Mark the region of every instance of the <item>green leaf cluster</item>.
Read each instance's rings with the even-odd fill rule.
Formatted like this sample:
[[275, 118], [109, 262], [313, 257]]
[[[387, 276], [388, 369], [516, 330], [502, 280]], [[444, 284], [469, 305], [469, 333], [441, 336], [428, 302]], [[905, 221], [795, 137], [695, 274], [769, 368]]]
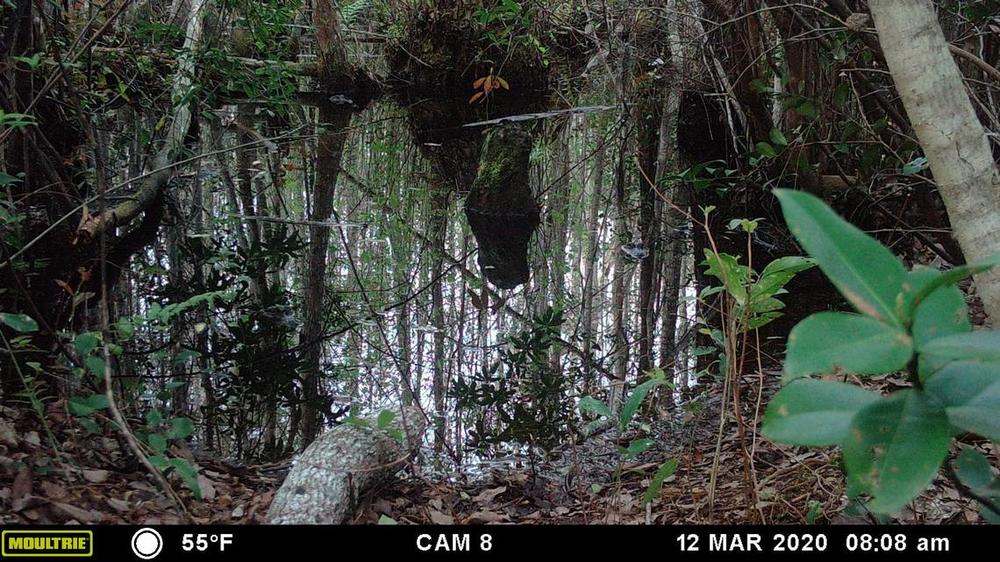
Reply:
[[[879, 514], [899, 511], [930, 484], [948, 455], [952, 436], [969, 432], [1000, 442], [1000, 332], [972, 331], [962, 293], [954, 283], [996, 265], [1000, 259], [943, 272], [926, 267], [909, 271], [885, 246], [836, 215], [824, 202], [809, 194], [788, 190], [775, 191], [791, 231], [857, 313], [819, 312], [800, 322], [789, 335], [782, 388], [769, 403], [763, 426], [764, 435], [776, 441], [807, 446], [841, 446], [850, 493], [871, 497], [868, 508]], [[847, 383], [809, 377], [834, 374], [877, 375], [906, 371], [912, 386], [884, 396]], [[967, 457], [958, 464], [967, 468], [970, 489], [986, 489], [986, 479], [982, 461]]]

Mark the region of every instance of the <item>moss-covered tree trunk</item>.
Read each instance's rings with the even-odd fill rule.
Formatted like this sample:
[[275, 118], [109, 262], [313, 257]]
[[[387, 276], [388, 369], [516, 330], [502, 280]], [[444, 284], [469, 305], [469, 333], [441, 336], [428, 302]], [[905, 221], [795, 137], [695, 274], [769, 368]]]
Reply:
[[465, 202], [465, 213], [479, 246], [478, 263], [484, 276], [499, 288], [510, 289], [528, 281], [529, 269], [527, 258], [528, 243], [539, 223], [539, 208], [531, 191], [528, 176], [528, 165], [534, 137], [526, 128], [516, 126], [502, 126], [488, 132], [482, 151], [478, 173]]

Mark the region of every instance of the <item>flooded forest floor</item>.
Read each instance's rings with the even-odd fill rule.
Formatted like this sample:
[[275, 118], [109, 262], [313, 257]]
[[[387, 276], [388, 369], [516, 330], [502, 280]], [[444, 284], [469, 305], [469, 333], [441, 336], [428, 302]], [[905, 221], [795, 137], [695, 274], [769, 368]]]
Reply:
[[[618, 435], [612, 430], [598, 432], [580, 443], [559, 448], [544, 459], [515, 458], [444, 470], [433, 470], [433, 452], [427, 449], [404, 473], [362, 498], [351, 524], [599, 524], [770, 523], [863, 524], [875, 521], [849, 509], [837, 450], [808, 449], [777, 444], [758, 436], [753, 447], [757, 500], [751, 504], [737, 432], [726, 430], [719, 453], [714, 507], [711, 511], [708, 488], [712, 473], [721, 385], [702, 387], [706, 408], [683, 419], [654, 423], [649, 432], [657, 444], [633, 461], [619, 463], [619, 450], [635, 435]], [[39, 427], [35, 417], [0, 406], [0, 472], [11, 485], [0, 489], [0, 498], [13, 507], [0, 518], [0, 523], [65, 524], [175, 524], [184, 522], [144, 469], [131, 459], [125, 445], [112, 434], [90, 435], [59, 418], [59, 403], [48, 404], [49, 428]], [[262, 524], [275, 493], [293, 461], [251, 465], [232, 463], [179, 449], [171, 453], [199, 462], [201, 498], [196, 498], [176, 479], [175, 484], [194, 523], [217, 524]], [[965, 524], [977, 522], [976, 505], [963, 498], [948, 479], [939, 476], [932, 487], [895, 519], [900, 523]], [[659, 465], [667, 458], [677, 459], [679, 466], [650, 504], [642, 499]], [[757, 375], [746, 375], [743, 388], [754, 389]], [[60, 455], [49, 444], [48, 429], [60, 444]], [[903, 382], [889, 377], [880, 382], [888, 388]], [[777, 388], [766, 388], [763, 404]], [[768, 373], [768, 380], [778, 380], [777, 373]]]

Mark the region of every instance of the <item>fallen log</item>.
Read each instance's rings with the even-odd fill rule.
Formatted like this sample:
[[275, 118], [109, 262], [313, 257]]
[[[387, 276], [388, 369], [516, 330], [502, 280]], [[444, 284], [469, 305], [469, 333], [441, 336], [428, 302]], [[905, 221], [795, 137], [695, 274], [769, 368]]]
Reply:
[[267, 515], [270, 524], [340, 524], [348, 521], [353, 514], [361, 498], [379, 484], [393, 477], [419, 447], [426, 424], [425, 416], [415, 408], [407, 408], [383, 429], [352, 424], [340, 425], [318, 437], [295, 461], [291, 470], [276, 494]]

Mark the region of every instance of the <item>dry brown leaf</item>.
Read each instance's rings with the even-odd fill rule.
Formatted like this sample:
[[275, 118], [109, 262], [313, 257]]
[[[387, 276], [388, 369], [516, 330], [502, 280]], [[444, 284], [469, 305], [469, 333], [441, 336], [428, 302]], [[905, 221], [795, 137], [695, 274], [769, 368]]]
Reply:
[[100, 520], [100, 515], [96, 513], [67, 503], [59, 502], [52, 502], [53, 514], [57, 518], [61, 517], [67, 520], [74, 520], [83, 524], [88, 524], [96, 522]]
[[129, 504], [124, 500], [117, 498], [112, 498], [108, 497], [110, 498], [106, 498], [106, 503], [113, 509], [119, 512], [129, 512]]
[[13, 502], [24, 498], [31, 494], [32, 488], [32, 473], [30, 467], [26, 465], [16, 475], [11, 488], [11, 498]]
[[507, 490], [507, 486], [502, 486], [498, 487], [485, 490], [473, 498], [474, 501], [478, 503], [487, 503], [491, 502], [499, 495], [503, 493]]
[[82, 472], [85, 480], [90, 483], [99, 484], [107, 481], [110, 475], [109, 471], [101, 469], [84, 469]]
[[53, 500], [61, 500], [66, 499], [69, 495], [68, 491], [58, 483], [46, 480], [41, 482], [39, 486], [41, 490], [48, 499]]
[[203, 501], [211, 501], [215, 499], [216, 495], [216, 490], [213, 482], [203, 475], [199, 473], [197, 479]]
[[16, 447], [18, 443], [17, 438], [17, 432], [12, 424], [4, 420], [0, 420], [0, 443], [12, 447]]
[[60, 279], [55, 279], [55, 283], [67, 293], [72, 296], [76, 293], [69, 284], [64, 281]]
[[477, 511], [470, 515], [465, 522], [466, 524], [489, 523], [496, 523], [506, 521], [507, 517], [504, 515], [489, 511]]
[[455, 522], [453, 517], [436, 510], [432, 509], [429, 512], [429, 516], [432, 523], [439, 525], [453, 525]]

